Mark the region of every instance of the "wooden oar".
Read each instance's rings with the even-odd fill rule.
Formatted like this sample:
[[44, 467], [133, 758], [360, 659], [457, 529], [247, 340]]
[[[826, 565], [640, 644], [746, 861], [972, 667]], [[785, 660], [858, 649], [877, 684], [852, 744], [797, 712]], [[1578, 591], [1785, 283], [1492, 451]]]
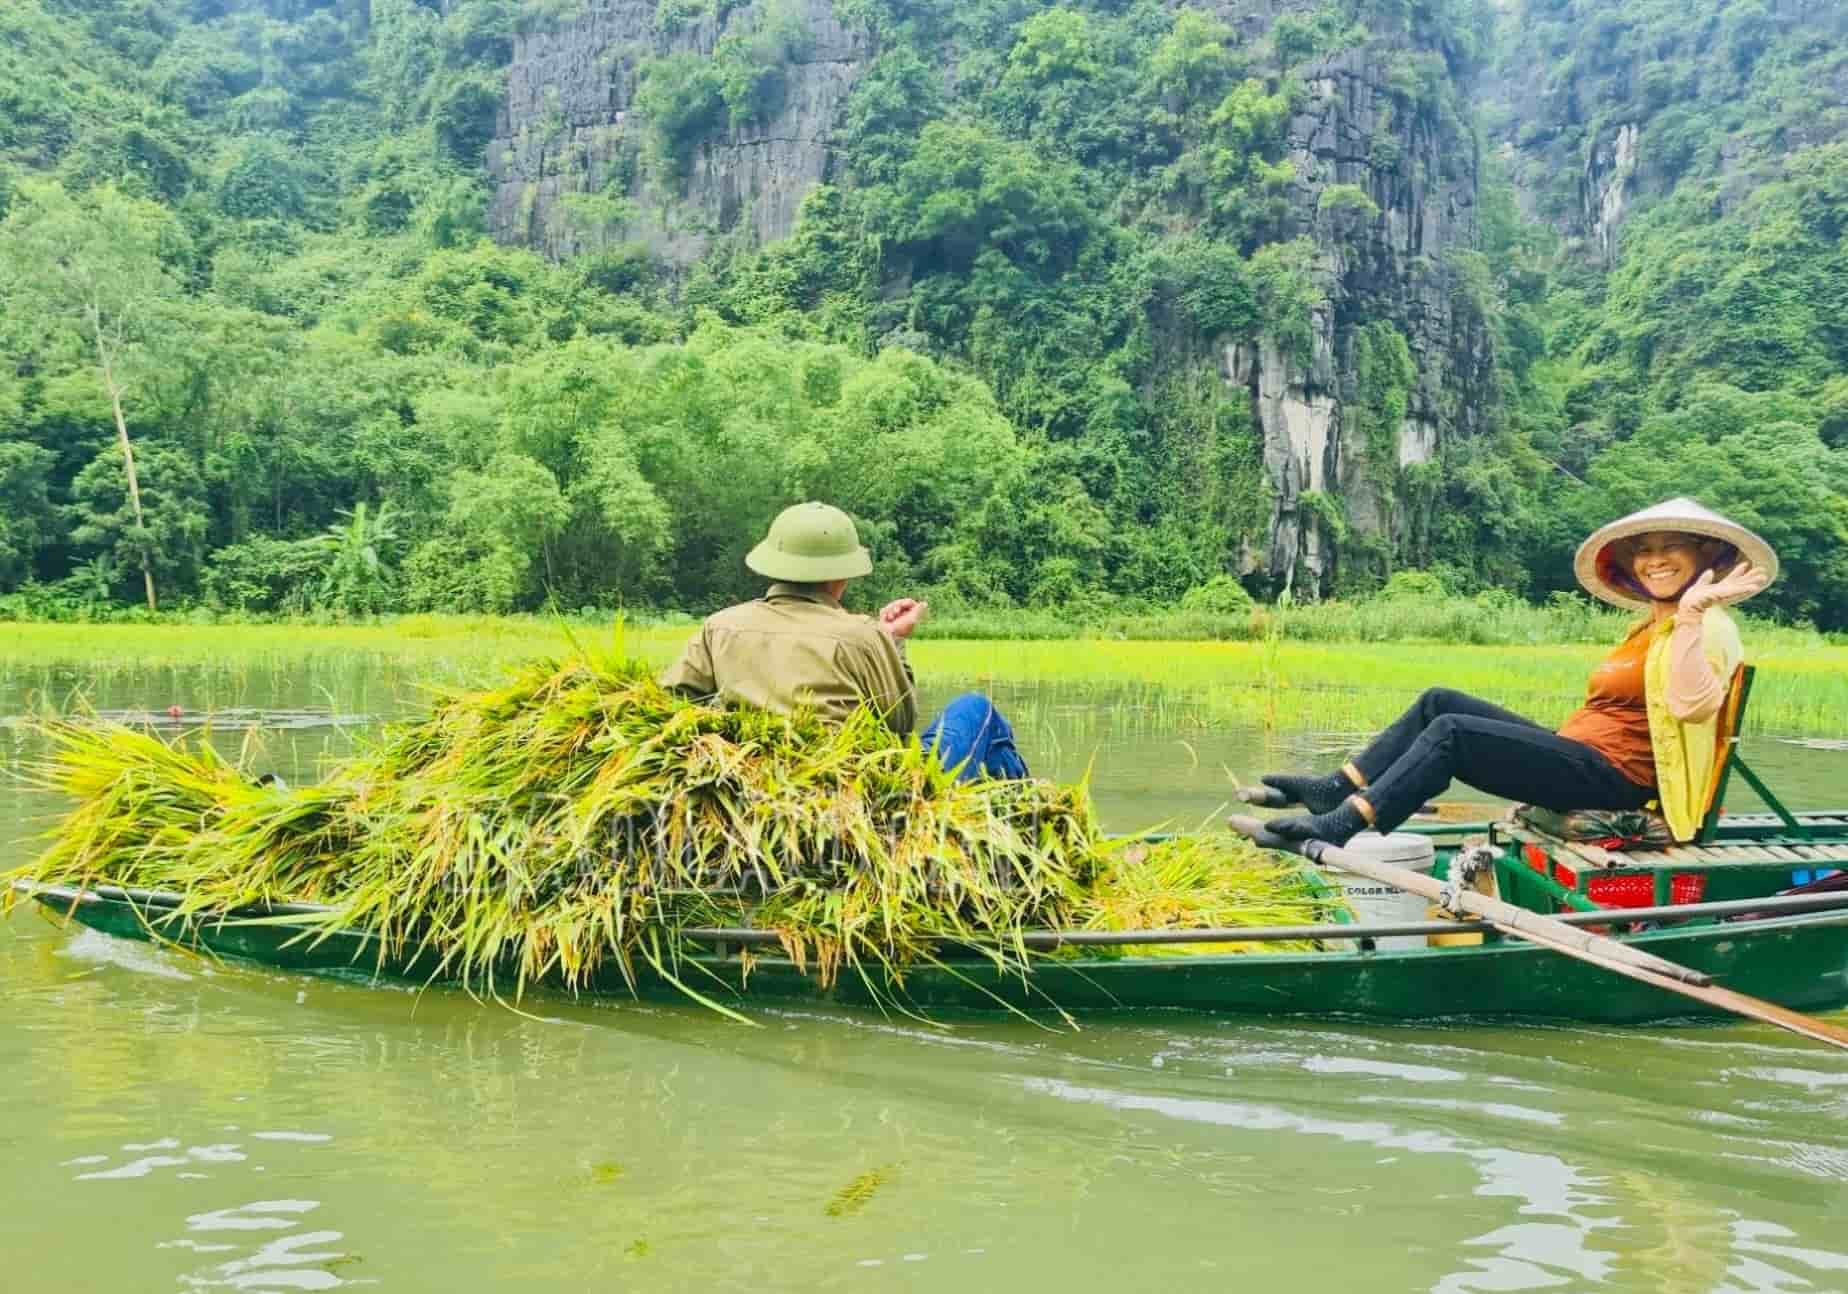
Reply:
[[1693, 986], [1636, 966], [1609, 961], [1578, 948], [1554, 943], [1545, 936], [1524, 931], [1523, 937], [1559, 952], [1642, 982], [1691, 997], [1727, 1011], [1776, 1026], [1820, 1042], [1848, 1050], [1848, 1030], [1799, 1012], [1716, 985]]
[[1236, 814], [1228, 819], [1228, 826], [1264, 846], [1307, 857], [1478, 916], [1505, 933], [1571, 957], [1739, 1015], [1758, 1020], [1843, 1049], [1848, 1049], [1848, 1029], [1717, 985], [1705, 975], [1608, 938], [1589, 933], [1474, 891], [1449, 886], [1430, 876], [1365, 857], [1318, 840], [1298, 841], [1281, 838], [1268, 831], [1262, 820]]

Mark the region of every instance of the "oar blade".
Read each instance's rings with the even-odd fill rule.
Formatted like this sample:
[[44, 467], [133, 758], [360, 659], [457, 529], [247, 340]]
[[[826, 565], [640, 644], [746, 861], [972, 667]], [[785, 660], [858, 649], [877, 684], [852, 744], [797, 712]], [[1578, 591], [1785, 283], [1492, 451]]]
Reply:
[[1716, 985], [1705, 991], [1711, 994], [1713, 1004], [1785, 1029], [1816, 1041], [1848, 1050], [1848, 1028]]
[[1652, 969], [1607, 958], [1597, 952], [1554, 941], [1539, 931], [1502, 927], [1507, 933], [1616, 973], [1751, 1019], [1772, 1025], [1825, 1044], [1848, 1050], [1848, 1029], [1743, 993], [1716, 985], [1693, 985], [1662, 974]]

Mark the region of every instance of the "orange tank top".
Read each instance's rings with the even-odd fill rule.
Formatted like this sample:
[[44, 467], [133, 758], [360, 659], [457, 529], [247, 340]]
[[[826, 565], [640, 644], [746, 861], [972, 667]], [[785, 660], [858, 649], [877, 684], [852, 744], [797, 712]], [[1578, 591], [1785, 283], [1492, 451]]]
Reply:
[[1625, 777], [1641, 786], [1652, 787], [1657, 783], [1645, 696], [1645, 664], [1652, 637], [1644, 624], [1631, 634], [1590, 674], [1585, 704], [1566, 720], [1557, 735], [1589, 745], [1607, 758]]

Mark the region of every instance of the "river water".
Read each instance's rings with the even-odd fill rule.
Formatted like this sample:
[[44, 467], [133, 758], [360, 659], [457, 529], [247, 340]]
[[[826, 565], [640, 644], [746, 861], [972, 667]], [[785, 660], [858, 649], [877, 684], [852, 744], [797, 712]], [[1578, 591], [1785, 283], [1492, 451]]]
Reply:
[[[1403, 1027], [1158, 1015], [1091, 1021], [1077, 1033], [1005, 1019], [942, 1026], [839, 1010], [761, 1010], [746, 1028], [694, 1007], [530, 998], [521, 1013], [446, 990], [380, 989], [229, 964], [53, 926], [23, 908], [0, 927], [0, 1286], [9, 1291], [381, 1290], [918, 1290], [1198, 1288], [1417, 1291], [1611, 1290], [1848, 1291], [1848, 1058], [1761, 1027]], [[1011, 690], [1023, 751], [1039, 772], [1091, 776], [1106, 821], [1122, 830], [1207, 819], [1228, 796], [1229, 781], [1271, 765], [1332, 766], [1346, 734], [1203, 732], [1177, 707]], [[334, 679], [81, 677], [97, 706], [310, 705], [387, 714], [417, 704], [400, 679], [373, 669]], [[1749, 753], [1795, 801], [1848, 801], [1848, 754], [1765, 740]], [[267, 738], [261, 760], [298, 779], [350, 742], [350, 731], [306, 729]], [[12, 783], [8, 861], [20, 860], [57, 804]], [[35, 738], [9, 727], [12, 757], [30, 758]], [[31, 680], [16, 680], [4, 708], [17, 713]]]

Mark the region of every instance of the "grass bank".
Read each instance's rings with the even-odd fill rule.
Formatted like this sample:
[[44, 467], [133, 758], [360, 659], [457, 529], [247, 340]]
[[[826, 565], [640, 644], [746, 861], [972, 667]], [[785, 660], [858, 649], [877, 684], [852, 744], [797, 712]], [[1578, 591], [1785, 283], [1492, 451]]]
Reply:
[[[1378, 596], [1366, 599], [1280, 606], [1258, 604], [1233, 614], [1175, 610], [1121, 615], [1080, 615], [1065, 611], [1022, 609], [999, 612], [967, 612], [931, 618], [920, 630], [921, 639], [1180, 641], [1358, 643], [1427, 643], [1461, 645], [1608, 645], [1620, 639], [1634, 619], [1631, 613], [1598, 604], [1579, 594], [1557, 594], [1541, 605], [1505, 593], [1489, 592], [1470, 597], [1448, 595]], [[1843, 635], [1824, 635], [1806, 625], [1794, 627], [1736, 612], [1748, 641], [1756, 645], [1794, 646], [1848, 645]]]
[[[1232, 611], [1164, 609], [1120, 610], [1077, 607], [980, 610], [938, 608], [917, 633], [918, 640], [1235, 642], [1438, 643], [1461, 645], [1609, 644], [1622, 636], [1631, 616], [1577, 594], [1557, 593], [1539, 605], [1497, 590], [1469, 596], [1434, 593], [1381, 594], [1357, 600], [1278, 605], [1254, 603]], [[322, 612], [299, 616], [242, 615], [195, 607], [150, 615], [142, 609], [114, 607], [97, 617], [9, 620], [0, 615], [0, 634], [14, 624], [61, 625], [78, 634], [95, 625], [141, 628], [220, 628], [255, 631], [258, 639], [310, 630], [315, 641], [333, 641], [318, 631], [340, 632], [351, 623]], [[473, 615], [409, 614], [386, 616], [358, 627], [392, 629], [402, 636], [431, 641], [478, 635], [491, 643], [548, 634], [558, 625], [593, 634], [608, 628], [619, 612], [587, 608], [560, 614]], [[1848, 635], [1823, 635], [1808, 627], [1789, 627], [1747, 615], [1740, 618], [1753, 643], [1848, 645]], [[685, 613], [630, 610], [620, 613], [631, 630], [689, 629], [698, 619]]]
[[[1476, 646], [1410, 642], [1317, 642], [1274, 637], [1262, 641], [970, 640], [931, 636], [913, 643], [910, 655], [921, 679], [934, 695], [953, 688], [1030, 686], [1051, 698], [1148, 710], [1166, 725], [1246, 725], [1353, 732], [1377, 729], [1425, 687], [1441, 684], [1477, 693], [1547, 723], [1558, 721], [1578, 703], [1589, 670], [1609, 643]], [[539, 617], [414, 616], [371, 625], [264, 624], [247, 626], [0, 624], [0, 682], [19, 690], [71, 689], [90, 680], [154, 675], [175, 683], [278, 673], [343, 697], [354, 673], [377, 669], [401, 681], [463, 682], [480, 679], [507, 663], [560, 652], [568, 633], [587, 646], [615, 646], [650, 662], [666, 664], [685, 642], [690, 626], [567, 626]], [[1842, 736], [1848, 729], [1848, 646], [1830, 645], [1811, 633], [1747, 625], [1747, 647], [1760, 668], [1748, 729], [1789, 735]]]

